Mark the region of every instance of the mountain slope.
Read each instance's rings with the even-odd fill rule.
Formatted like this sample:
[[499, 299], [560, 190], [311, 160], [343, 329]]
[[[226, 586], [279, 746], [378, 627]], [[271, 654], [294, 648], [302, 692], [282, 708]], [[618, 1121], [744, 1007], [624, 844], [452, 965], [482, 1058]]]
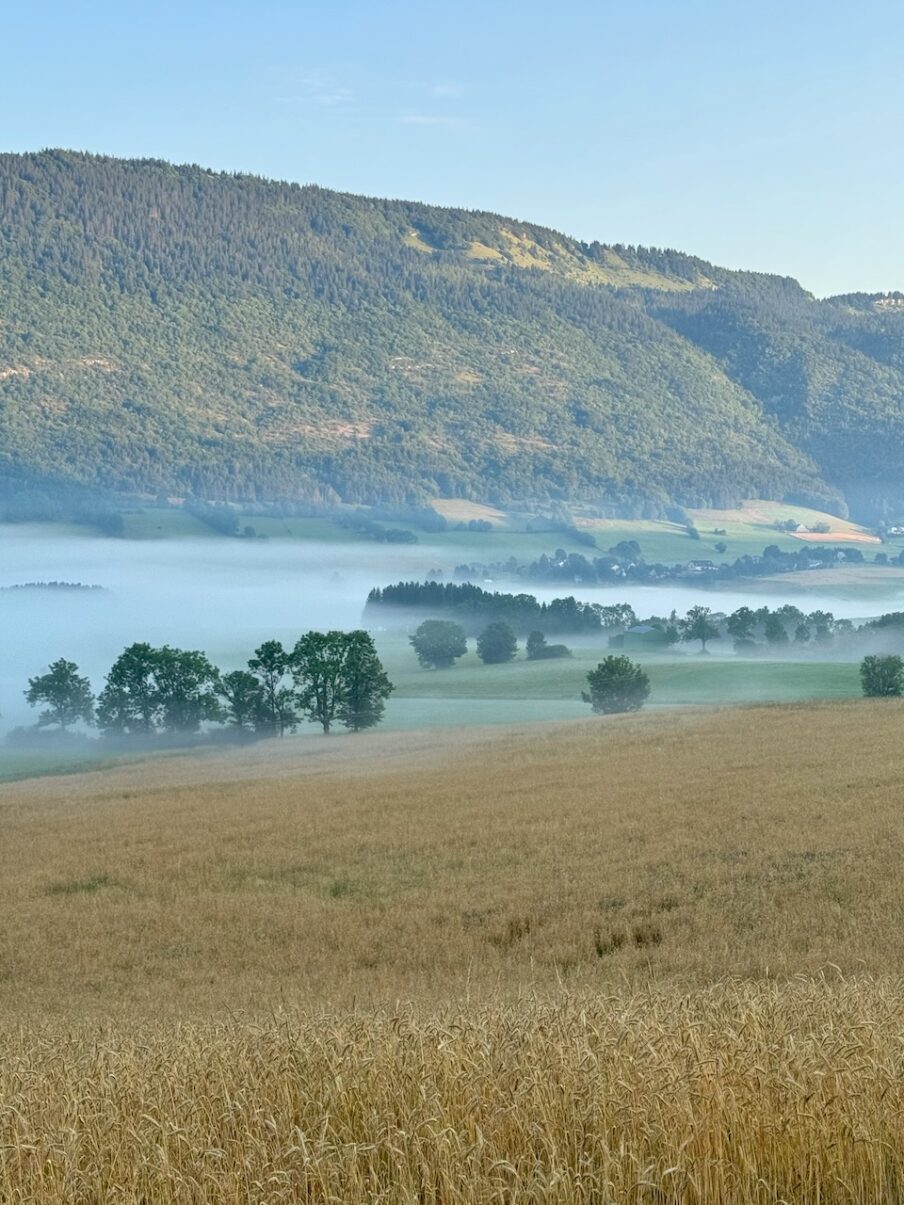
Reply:
[[363, 198], [151, 161], [131, 162], [55, 151], [0, 157], [0, 473], [133, 491], [192, 493], [211, 497], [300, 496], [364, 501], [462, 494], [486, 499], [576, 497], [652, 514], [668, 503], [719, 505], [746, 496], [807, 495], [837, 507], [872, 465], [882, 465], [871, 499], [884, 505], [898, 487], [900, 450], [889, 447], [904, 422], [904, 316], [865, 297], [820, 304], [789, 280], [726, 271], [679, 253], [582, 244], [548, 230], [492, 215]]

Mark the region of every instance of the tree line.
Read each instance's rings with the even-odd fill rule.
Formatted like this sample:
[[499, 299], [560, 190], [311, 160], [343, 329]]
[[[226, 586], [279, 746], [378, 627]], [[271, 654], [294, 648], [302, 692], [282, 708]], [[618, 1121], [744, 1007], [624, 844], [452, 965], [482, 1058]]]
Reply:
[[475, 633], [488, 622], [505, 621], [520, 636], [536, 630], [546, 635], [563, 634], [577, 635], [598, 633], [621, 625], [627, 618], [636, 621], [633, 610], [624, 604], [609, 606], [581, 602], [570, 596], [545, 603], [526, 593], [514, 594], [487, 591], [471, 583], [446, 583], [433, 580], [425, 582], [409, 581], [372, 589], [367, 596], [364, 614], [376, 623], [385, 621], [389, 613], [420, 610], [454, 615], [470, 635]]
[[570, 596], [544, 603], [527, 593], [491, 592], [470, 582], [456, 583], [433, 580], [424, 582], [402, 582], [369, 591], [364, 615], [376, 626], [381, 624], [405, 628], [413, 615], [428, 614], [431, 622], [445, 617], [461, 631], [461, 639], [478, 635], [490, 624], [505, 624], [515, 637], [535, 637], [536, 657], [568, 655], [565, 646], [538, 644], [537, 638], [558, 634], [580, 637], [607, 636], [615, 649], [639, 637], [650, 652], [679, 643], [700, 641], [702, 650], [713, 640], [731, 640], [734, 653], [752, 656], [765, 652], [802, 654], [852, 644], [897, 647], [904, 642], [904, 612], [887, 613], [858, 625], [823, 609], [806, 612], [791, 603], [774, 608], [741, 606], [728, 615], [703, 605], [690, 608], [686, 615], [651, 615], [641, 619], [629, 603], [587, 603]]
[[288, 651], [278, 639], [263, 642], [244, 668], [222, 673], [203, 652], [134, 642], [121, 653], [106, 676], [104, 688], [95, 696], [90, 683], [74, 662], [59, 658], [45, 673], [29, 679], [25, 697], [30, 706], [43, 707], [36, 726], [65, 732], [76, 723], [95, 725], [106, 738], [144, 740], [160, 735], [183, 738], [197, 735], [207, 725], [222, 725], [236, 734], [259, 737], [276, 736], [295, 731], [303, 721], [319, 724], [326, 735], [337, 725], [355, 732], [377, 725], [383, 717], [386, 701], [393, 689], [369, 634], [362, 630], [307, 632]]
[[[529, 562], [520, 562], [512, 556], [504, 561], [463, 563], [455, 567], [453, 576], [456, 582], [506, 578], [548, 584], [614, 585], [619, 583], [658, 584], [669, 581], [698, 583], [702, 580], [722, 583], [739, 578], [752, 578], [856, 564], [884, 566], [904, 564], [904, 549], [898, 552], [877, 551], [869, 562], [859, 547], [809, 544], [787, 552], [773, 544], [764, 547], [761, 554], [745, 554], [730, 561], [714, 561], [707, 557], [689, 557], [686, 561], [669, 563], [646, 561], [638, 540], [621, 541], [600, 555], [592, 556], [557, 548]], [[688, 523], [688, 535], [700, 540], [699, 529]], [[718, 556], [724, 555], [727, 546], [720, 541], [714, 546]], [[589, 533], [581, 532], [585, 543]]]

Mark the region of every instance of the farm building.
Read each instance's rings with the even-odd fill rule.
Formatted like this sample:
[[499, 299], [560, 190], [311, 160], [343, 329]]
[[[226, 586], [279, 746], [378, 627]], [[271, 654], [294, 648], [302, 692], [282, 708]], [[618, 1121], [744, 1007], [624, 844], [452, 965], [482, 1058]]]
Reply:
[[668, 636], [664, 629], [655, 625], [645, 623], [635, 625], [623, 633], [609, 638], [609, 648], [641, 651], [650, 651], [663, 650], [668, 647]]

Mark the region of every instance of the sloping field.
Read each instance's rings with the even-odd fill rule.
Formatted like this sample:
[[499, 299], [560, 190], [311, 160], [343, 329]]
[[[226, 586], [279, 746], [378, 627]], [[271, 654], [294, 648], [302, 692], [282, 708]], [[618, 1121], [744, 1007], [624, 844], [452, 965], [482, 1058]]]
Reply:
[[904, 1009], [902, 903], [904, 704], [855, 702], [648, 715], [538, 727], [305, 739], [10, 785], [0, 789], [4, 836], [0, 858], [0, 1200], [67, 1202], [562, 1202], [898, 1201], [904, 1198]]
[[747, 499], [739, 507], [731, 509], [692, 509], [688, 511], [700, 528], [714, 522], [718, 525], [741, 524], [767, 529], [774, 528], [776, 523], [792, 519], [803, 526], [830, 525], [832, 533], [847, 533], [854, 535], [865, 533], [865, 529], [854, 522], [811, 508], [763, 499]]
[[696, 987], [725, 975], [786, 976], [835, 964], [844, 972], [904, 973], [904, 929], [895, 922], [901, 903], [903, 706], [861, 702], [644, 716], [512, 729], [314, 738], [5, 786], [0, 876], [0, 1003], [7, 1012], [110, 1013], [269, 1008], [278, 1003], [327, 1006], [415, 999], [432, 1003], [509, 991], [604, 987], [653, 976]]
[[841, 543], [846, 542], [879, 544], [883, 543], [879, 537], [856, 531], [833, 531], [826, 533], [817, 533], [813, 532], [799, 533], [793, 533], [796, 539], [812, 543]]
[[431, 500], [430, 506], [451, 523], [479, 520], [490, 522], [495, 526], [504, 526], [507, 519], [505, 512], [490, 506], [462, 499], [450, 499], [436, 498]]
[[[725, 542], [738, 553], [760, 551], [768, 544], [774, 544], [784, 549], [793, 548], [795, 541], [802, 540], [827, 545], [846, 543], [865, 544], [880, 544], [881, 540], [860, 525], [827, 513], [803, 507], [759, 499], [748, 499], [738, 508], [731, 510], [692, 510], [688, 511], [704, 538], [715, 528], [725, 531]], [[790, 520], [804, 527], [823, 527], [829, 530], [783, 533], [775, 525]]]

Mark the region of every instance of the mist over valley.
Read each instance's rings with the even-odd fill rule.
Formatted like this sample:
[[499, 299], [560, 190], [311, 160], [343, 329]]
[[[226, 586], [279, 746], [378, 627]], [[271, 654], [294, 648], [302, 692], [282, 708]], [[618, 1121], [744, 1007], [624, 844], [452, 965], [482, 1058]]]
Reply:
[[118, 5], [87, 1], [11, 11], [0, 93], [9, 134], [0, 169], [0, 1202], [222, 1205], [616, 1205], [841, 1205], [904, 1202], [904, 805], [904, 263], [900, 242], [903, 8], [881, 0], [846, 6], [472, 3]]
[[[394, 669], [408, 669], [422, 701], [412, 704], [409, 689], [388, 701], [386, 723], [405, 726], [530, 720], [583, 714], [576, 682], [573, 700], [554, 698], [526, 700], [517, 677], [502, 685], [498, 666], [492, 688], [497, 698], [462, 698], [461, 691], [475, 688], [473, 675], [462, 689], [454, 676], [432, 675], [418, 668], [403, 633], [413, 631], [423, 617], [415, 612], [373, 624], [362, 617], [369, 590], [403, 580], [422, 580], [437, 570], [452, 581], [454, 567], [473, 556], [474, 542], [398, 545], [291, 540], [239, 541], [220, 538], [137, 540], [55, 534], [53, 528], [0, 526], [0, 615], [15, 638], [6, 645], [0, 675], [0, 727], [6, 729], [35, 720], [22, 695], [26, 682], [60, 656], [76, 661], [98, 691], [116, 655], [136, 641], [203, 651], [224, 671], [240, 667], [264, 639], [279, 639], [289, 648], [304, 631], [375, 627], [378, 645], [389, 648]], [[806, 612], [826, 610], [840, 619], [863, 619], [904, 608], [904, 581], [881, 581], [866, 594], [862, 585], [782, 588], [780, 581], [709, 588], [681, 583], [647, 586], [625, 581], [605, 587], [569, 583], [538, 585], [505, 579], [480, 583], [484, 590], [531, 594], [543, 603], [570, 595], [583, 602], [628, 603], [638, 616], [680, 614], [699, 604], [727, 614], [744, 605], [778, 607], [789, 602]], [[605, 655], [607, 636], [567, 638], [588, 659]], [[9, 589], [32, 583], [76, 582], [99, 590]], [[714, 656], [733, 658], [730, 640], [711, 646]], [[697, 650], [678, 644], [671, 654], [683, 659]], [[735, 700], [741, 688], [735, 678], [726, 686]], [[826, 652], [825, 659], [850, 658], [856, 655]]]

